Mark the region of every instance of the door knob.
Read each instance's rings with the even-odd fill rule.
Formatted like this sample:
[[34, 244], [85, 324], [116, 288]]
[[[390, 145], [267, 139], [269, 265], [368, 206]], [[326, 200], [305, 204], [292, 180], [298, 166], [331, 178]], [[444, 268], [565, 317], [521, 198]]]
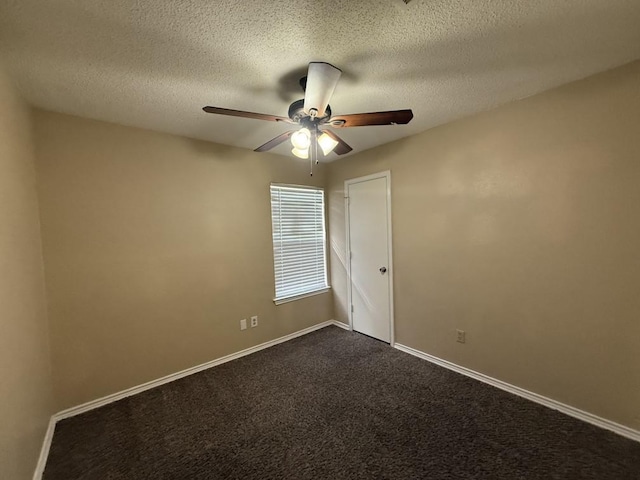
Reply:
[[380, 267], [379, 270], [382, 273], [380, 274], [385, 274], [387, 270], [387, 268], [385, 267]]

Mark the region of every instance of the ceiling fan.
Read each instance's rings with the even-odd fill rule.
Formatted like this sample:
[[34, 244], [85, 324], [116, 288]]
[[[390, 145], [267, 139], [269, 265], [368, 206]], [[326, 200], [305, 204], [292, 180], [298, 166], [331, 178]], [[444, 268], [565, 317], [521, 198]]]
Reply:
[[299, 81], [305, 93], [304, 98], [294, 102], [289, 106], [288, 117], [279, 116], [208, 106], [203, 107], [204, 112], [239, 117], [280, 122], [298, 125], [302, 128], [284, 132], [254, 150], [258, 152], [268, 151], [290, 138], [293, 147], [292, 153], [300, 158], [310, 159], [311, 166], [319, 160], [318, 146], [325, 156], [332, 152], [341, 155], [351, 152], [352, 148], [332, 131], [323, 127], [343, 128], [361, 126], [407, 124], [414, 117], [411, 109], [332, 116], [329, 102], [342, 72], [331, 64], [323, 62], [310, 62], [308, 69], [308, 74]]

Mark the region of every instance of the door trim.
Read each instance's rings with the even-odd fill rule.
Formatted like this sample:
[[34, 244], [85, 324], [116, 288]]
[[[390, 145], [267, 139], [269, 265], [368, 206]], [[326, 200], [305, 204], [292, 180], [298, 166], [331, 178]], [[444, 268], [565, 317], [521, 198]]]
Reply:
[[347, 285], [347, 297], [348, 309], [349, 329], [353, 331], [352, 302], [351, 259], [350, 236], [349, 201], [348, 193], [350, 185], [380, 178], [385, 178], [387, 181], [387, 189], [386, 193], [387, 199], [387, 234], [388, 258], [389, 294], [390, 346], [394, 347], [395, 343], [394, 300], [394, 284], [393, 280], [394, 270], [393, 266], [392, 229], [391, 186], [391, 174], [390, 170], [384, 171], [360, 177], [345, 180], [344, 185], [344, 191], [346, 247]]

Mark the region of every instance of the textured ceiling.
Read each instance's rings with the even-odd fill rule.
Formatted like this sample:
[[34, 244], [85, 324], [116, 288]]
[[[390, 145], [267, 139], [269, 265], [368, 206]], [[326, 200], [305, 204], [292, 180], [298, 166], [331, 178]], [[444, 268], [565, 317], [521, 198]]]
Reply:
[[[192, 137], [252, 149], [288, 129], [284, 124], [206, 114], [200, 108], [209, 105], [285, 116], [289, 103], [303, 96], [298, 82], [310, 61], [328, 61], [344, 71], [331, 103], [334, 115], [412, 107], [415, 117], [408, 126], [357, 127], [337, 131], [356, 151], [361, 151], [503, 103], [530, 95], [640, 58], [640, 0], [414, 0], [406, 6], [402, 0], [288, 0], [250, 1], [229, 0], [0, 0], [0, 56], [28, 101], [40, 108]], [[290, 154], [286, 143], [273, 152]]]

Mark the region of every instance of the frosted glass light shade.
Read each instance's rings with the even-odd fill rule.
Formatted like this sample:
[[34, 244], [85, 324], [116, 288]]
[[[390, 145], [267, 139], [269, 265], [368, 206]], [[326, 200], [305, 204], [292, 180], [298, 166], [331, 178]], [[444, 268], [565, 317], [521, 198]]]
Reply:
[[308, 147], [304, 149], [292, 148], [292, 153], [299, 158], [306, 159], [308, 159], [309, 155], [309, 152]]
[[303, 128], [292, 134], [291, 138], [291, 142], [294, 147], [299, 150], [304, 150], [308, 149], [311, 141], [311, 136], [310, 132], [307, 128]]
[[325, 133], [324, 133], [317, 139], [318, 143], [322, 150], [325, 156], [332, 152], [334, 148], [338, 145], [338, 142]]

